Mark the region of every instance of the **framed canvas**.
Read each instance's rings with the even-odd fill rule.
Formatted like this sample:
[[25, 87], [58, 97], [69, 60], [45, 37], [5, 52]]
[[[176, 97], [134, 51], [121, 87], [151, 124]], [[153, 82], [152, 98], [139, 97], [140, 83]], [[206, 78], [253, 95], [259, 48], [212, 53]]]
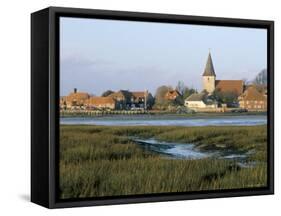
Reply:
[[274, 194], [274, 160], [273, 156], [274, 126], [273, 76], [274, 66], [274, 21], [222, 18], [98, 10], [51, 7], [31, 14], [31, 95], [32, 99], [31, 110], [32, 136], [31, 143], [31, 202], [50, 208], [148, 202]]

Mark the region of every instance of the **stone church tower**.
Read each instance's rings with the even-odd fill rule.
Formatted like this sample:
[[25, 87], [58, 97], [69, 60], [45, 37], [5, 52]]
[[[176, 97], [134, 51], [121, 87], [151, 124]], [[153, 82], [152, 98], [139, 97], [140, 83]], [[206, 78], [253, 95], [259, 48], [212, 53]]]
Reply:
[[215, 73], [213, 64], [211, 56], [211, 54], [209, 53], [207, 61], [204, 72], [202, 76], [203, 76], [203, 89], [207, 91], [209, 94], [213, 93], [213, 92], [215, 89], [216, 74]]

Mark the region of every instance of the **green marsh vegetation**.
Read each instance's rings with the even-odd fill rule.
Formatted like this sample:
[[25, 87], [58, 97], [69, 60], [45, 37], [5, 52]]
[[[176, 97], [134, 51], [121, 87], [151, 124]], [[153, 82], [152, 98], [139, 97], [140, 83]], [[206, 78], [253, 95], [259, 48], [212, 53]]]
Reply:
[[[267, 185], [267, 148], [267, 126], [234, 126], [200, 127], [160, 126], [96, 126], [62, 125], [60, 129], [60, 198], [75, 198], [143, 194], [224, 189], [262, 187]], [[243, 169], [231, 160], [209, 158], [194, 160], [172, 159], [144, 149], [132, 140], [131, 137], [146, 138], [153, 138], [164, 141], [195, 144], [197, 148], [203, 151], [219, 150], [224, 151], [251, 152], [246, 160], [255, 162], [255, 166]]]

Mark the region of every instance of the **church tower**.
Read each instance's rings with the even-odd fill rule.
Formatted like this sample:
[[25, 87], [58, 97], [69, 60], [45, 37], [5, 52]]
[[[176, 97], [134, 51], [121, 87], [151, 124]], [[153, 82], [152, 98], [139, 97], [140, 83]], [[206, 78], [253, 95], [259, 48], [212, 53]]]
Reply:
[[215, 89], [215, 85], [216, 75], [215, 73], [213, 64], [210, 52], [209, 53], [207, 61], [204, 72], [202, 76], [203, 76], [203, 89], [207, 91], [210, 95]]

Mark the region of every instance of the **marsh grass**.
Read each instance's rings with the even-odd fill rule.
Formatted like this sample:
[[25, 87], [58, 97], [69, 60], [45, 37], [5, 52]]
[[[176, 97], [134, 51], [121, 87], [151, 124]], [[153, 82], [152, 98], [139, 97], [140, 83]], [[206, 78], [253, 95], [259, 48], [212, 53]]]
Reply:
[[[126, 195], [207, 190], [258, 187], [266, 186], [266, 172], [266, 126], [224, 127], [187, 127], [145, 126], [141, 127], [127, 126], [122, 127], [106, 126], [64, 126], [60, 130], [60, 198], [75, 198]], [[161, 140], [185, 143], [193, 143], [199, 148], [204, 150], [211, 149], [220, 149], [252, 152], [248, 160], [257, 162], [256, 166], [251, 168], [240, 168], [234, 161], [218, 159], [182, 160], [176, 160], [163, 157], [155, 153], [147, 151], [132, 141], [129, 137], [136, 137], [147, 138], [154, 137]]]

